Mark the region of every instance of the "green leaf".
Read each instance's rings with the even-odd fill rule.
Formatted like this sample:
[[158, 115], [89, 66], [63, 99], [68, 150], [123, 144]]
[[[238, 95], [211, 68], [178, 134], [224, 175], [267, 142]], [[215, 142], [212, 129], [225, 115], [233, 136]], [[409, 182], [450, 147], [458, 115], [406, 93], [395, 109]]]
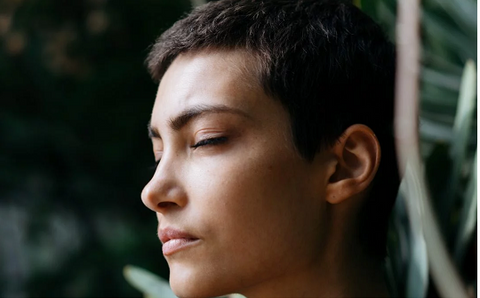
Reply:
[[427, 118], [420, 117], [420, 133], [422, 141], [433, 142], [450, 142], [453, 137], [451, 126], [442, 123], [438, 121], [433, 121]]
[[476, 35], [477, 23], [477, 13], [476, 1], [470, 0], [456, 0], [458, 1], [450, 0], [431, 0], [442, 6], [445, 11], [455, 22], [460, 27], [465, 31], [467, 31]]
[[432, 52], [432, 50], [425, 47], [422, 51], [422, 60], [424, 65], [428, 65], [429, 67], [433, 67], [440, 71], [449, 73], [450, 75], [454, 75], [460, 78], [463, 71], [463, 65], [459, 65], [459, 64], [455, 62], [450, 60], [449, 57], [445, 57], [437, 54], [439, 53]]
[[460, 54], [460, 57], [466, 59], [476, 57], [476, 50], [475, 43], [472, 39], [467, 37], [464, 32], [455, 27], [453, 27], [445, 22], [440, 18], [434, 14], [427, 11], [423, 11], [422, 20], [429, 39], [436, 41], [444, 48], [449, 48], [452, 52]]
[[422, 70], [422, 78], [423, 82], [427, 82], [438, 87], [449, 89], [458, 92], [460, 86], [461, 80], [459, 76], [446, 73], [430, 68], [424, 67]]
[[464, 72], [462, 76], [462, 83], [460, 89], [458, 104], [453, 130], [456, 137], [452, 146], [452, 154], [458, 159], [458, 163], [462, 163], [466, 146], [468, 142], [468, 138], [471, 133], [471, 126], [475, 110], [476, 102], [476, 69], [475, 64], [472, 60], [468, 60], [465, 66]]
[[134, 287], [140, 291], [143, 292], [146, 298], [176, 298], [170, 287], [168, 282], [160, 277], [148, 271], [138, 267], [129, 265], [124, 268], [124, 276], [129, 283]]
[[475, 64], [472, 60], [468, 60], [465, 66], [461, 84], [457, 110], [453, 127], [453, 136], [450, 153], [453, 161], [453, 168], [446, 192], [447, 196], [441, 208], [441, 217], [449, 221], [451, 212], [455, 202], [456, 194], [462, 178], [462, 169], [465, 163], [467, 151], [472, 130], [472, 125], [476, 103], [476, 71]]
[[[419, 186], [413, 183], [411, 179], [409, 180], [408, 172], [406, 172], [405, 177], [401, 182], [399, 189], [399, 198], [401, 198], [405, 204], [405, 210], [408, 215], [409, 226], [407, 271], [406, 274], [405, 291], [404, 295], [407, 297], [425, 297], [428, 285], [428, 275], [429, 269], [426, 243], [423, 232], [423, 223], [420, 215], [422, 211], [421, 202], [418, 197], [418, 190]], [[415, 196], [414, 200], [410, 199]]]
[[[412, 233], [412, 238], [410, 244], [411, 245], [410, 250], [411, 258], [409, 264], [407, 276], [406, 291], [406, 297], [425, 297], [426, 295], [428, 284], [428, 261], [426, 244], [422, 234], [418, 233]], [[414, 228], [419, 228], [417, 227], [411, 227]]]

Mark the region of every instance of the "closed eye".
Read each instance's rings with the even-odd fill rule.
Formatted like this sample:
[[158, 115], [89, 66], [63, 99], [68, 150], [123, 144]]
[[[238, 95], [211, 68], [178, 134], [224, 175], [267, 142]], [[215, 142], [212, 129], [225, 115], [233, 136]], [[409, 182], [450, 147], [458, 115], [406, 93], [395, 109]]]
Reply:
[[[191, 148], [195, 149], [199, 147], [205, 146], [216, 145], [224, 143], [227, 141], [227, 137], [218, 137], [214, 138], [209, 138], [202, 140], [191, 146]], [[155, 171], [159, 164], [161, 160], [160, 158], [159, 160], [155, 161], [154, 165], [152, 167], [151, 165], [151, 170], [154, 171]]]
[[195, 149], [202, 146], [216, 145], [224, 143], [227, 141], [227, 137], [218, 137], [216, 138], [210, 138], [202, 140], [196, 143], [195, 145], [191, 146], [191, 147]]

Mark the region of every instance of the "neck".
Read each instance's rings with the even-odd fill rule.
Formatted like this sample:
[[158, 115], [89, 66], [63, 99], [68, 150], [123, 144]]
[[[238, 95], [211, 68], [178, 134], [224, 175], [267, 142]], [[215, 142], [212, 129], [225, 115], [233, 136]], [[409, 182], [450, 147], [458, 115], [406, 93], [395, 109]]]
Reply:
[[287, 274], [270, 279], [272, 280], [265, 281], [242, 292], [246, 297], [359, 297], [387, 297], [389, 296], [383, 273], [383, 264], [376, 259], [372, 259], [362, 254], [357, 253], [342, 257], [333, 255], [328, 258], [312, 262], [311, 265], [301, 270], [289, 272]]
[[351, 222], [346, 222], [344, 218], [353, 218], [346, 210], [341, 211], [333, 214], [329, 221], [330, 226], [327, 234], [323, 239], [322, 251], [318, 252], [316, 259], [311, 259], [289, 271], [284, 274], [262, 282], [245, 290], [241, 293], [248, 297], [388, 297], [389, 295], [384, 274], [384, 265], [381, 259], [365, 252], [358, 243], [355, 231]]

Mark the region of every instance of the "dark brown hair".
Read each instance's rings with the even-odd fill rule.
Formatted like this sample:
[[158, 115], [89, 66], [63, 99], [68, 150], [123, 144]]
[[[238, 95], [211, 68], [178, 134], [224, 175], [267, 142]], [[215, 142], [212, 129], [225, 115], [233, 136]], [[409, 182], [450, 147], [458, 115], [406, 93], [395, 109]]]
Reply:
[[149, 70], [153, 78], [159, 81], [173, 60], [181, 53], [209, 50], [245, 50], [258, 60], [259, 72], [254, 74], [266, 93], [283, 104], [289, 113], [296, 148], [305, 159], [312, 160], [318, 151], [333, 144], [349, 126], [359, 123], [369, 126], [375, 133], [382, 148], [382, 160], [368, 197], [359, 216], [359, 237], [367, 250], [377, 256], [384, 256], [388, 220], [399, 183], [393, 138], [393, 123], [395, 56], [394, 46], [390, 43], [379, 26], [352, 4], [344, 1], [322, 0], [221, 0], [198, 7], [162, 34], [153, 46], [147, 60]]

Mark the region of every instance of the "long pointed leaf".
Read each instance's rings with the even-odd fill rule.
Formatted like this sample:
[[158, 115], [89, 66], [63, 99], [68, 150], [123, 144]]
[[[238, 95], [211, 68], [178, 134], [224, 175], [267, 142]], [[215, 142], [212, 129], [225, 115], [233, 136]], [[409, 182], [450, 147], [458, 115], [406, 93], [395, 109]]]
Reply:
[[450, 26], [443, 23], [438, 17], [427, 11], [424, 11], [422, 19], [423, 21], [424, 27], [428, 33], [428, 38], [434, 40], [438, 40], [443, 47], [451, 49], [455, 54], [455, 52], [460, 54], [462, 58], [467, 59], [476, 57], [476, 43], [466, 36], [465, 33]]
[[477, 24], [477, 8], [476, 1], [468, 0], [452, 1], [454, 0], [431, 0], [442, 6], [444, 9], [450, 16], [463, 30], [476, 34]]
[[422, 81], [430, 83], [438, 87], [449, 89], [458, 92], [459, 88], [460, 88], [461, 80], [459, 76], [453, 75], [446, 73], [430, 68], [424, 67], [422, 70]]
[[464, 165], [466, 156], [466, 151], [472, 130], [472, 124], [476, 103], [476, 74], [475, 63], [470, 59], [466, 64], [462, 78], [457, 110], [453, 130], [454, 139], [452, 141], [451, 154], [453, 162], [453, 171], [447, 191], [447, 197], [444, 205], [441, 209], [443, 218], [448, 218], [455, 200], [456, 192], [461, 179], [461, 170]]
[[124, 268], [124, 276], [130, 284], [140, 291], [144, 293], [145, 297], [152, 298], [176, 298], [176, 297], [171, 290], [168, 282], [148, 271], [138, 267], [129, 265]]

